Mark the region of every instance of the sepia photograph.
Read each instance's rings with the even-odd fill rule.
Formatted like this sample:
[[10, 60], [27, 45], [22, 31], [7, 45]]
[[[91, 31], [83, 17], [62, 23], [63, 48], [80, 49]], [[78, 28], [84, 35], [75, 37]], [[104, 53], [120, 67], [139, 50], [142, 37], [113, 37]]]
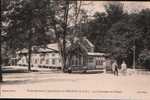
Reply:
[[1, 0], [1, 18], [0, 53], [0, 99], [4, 98], [37, 99], [97, 99], [108, 100], [150, 100], [150, 1], [107, 1], [63, 0]]

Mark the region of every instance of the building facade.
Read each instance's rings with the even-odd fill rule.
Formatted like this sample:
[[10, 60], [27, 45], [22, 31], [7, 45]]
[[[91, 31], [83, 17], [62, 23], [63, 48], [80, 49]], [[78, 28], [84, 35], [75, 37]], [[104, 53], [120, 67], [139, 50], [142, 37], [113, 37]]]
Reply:
[[78, 70], [84, 70], [82, 71], [86, 70], [84, 71], [88, 70], [103, 69], [103, 63], [106, 59], [107, 54], [104, 53], [94, 52], [94, 46], [86, 37], [82, 37], [84, 38], [78, 39], [71, 44], [73, 45], [70, 45], [67, 49], [67, 55], [68, 53], [66, 64], [67, 68], [71, 71]]
[[[61, 69], [62, 65], [61, 63], [61, 59], [58, 48], [58, 44], [56, 43], [52, 43], [54, 44], [49, 44], [48, 43], [47, 48], [38, 48], [38, 50], [34, 51], [34, 50], [32, 51], [31, 60], [31, 66], [36, 67], [51, 68], [56, 68]], [[26, 49], [24, 49], [22, 50], [18, 52], [17, 51], [18, 59], [19, 59], [17, 63], [17, 65], [24, 66], [28, 66], [28, 50]]]
[[[72, 43], [69, 41], [65, 44], [67, 44], [66, 47], [66, 67], [67, 71], [68, 69], [72, 71], [75, 70], [86, 70], [99, 69], [103, 69], [103, 62], [104, 62], [107, 55], [104, 53], [94, 52], [94, 45], [85, 37], [81, 38], [76, 38]], [[34, 67], [54, 68], [62, 69], [62, 60], [59, 51], [58, 44], [56, 43], [52, 43], [54, 44], [49, 44], [48, 43], [47, 48], [38, 48], [37, 50], [33, 50], [32, 52], [31, 59], [31, 65]], [[18, 52], [17, 53], [18, 57], [18, 61], [17, 64], [21, 66], [27, 66], [28, 64], [28, 50], [26, 49], [24, 49]]]

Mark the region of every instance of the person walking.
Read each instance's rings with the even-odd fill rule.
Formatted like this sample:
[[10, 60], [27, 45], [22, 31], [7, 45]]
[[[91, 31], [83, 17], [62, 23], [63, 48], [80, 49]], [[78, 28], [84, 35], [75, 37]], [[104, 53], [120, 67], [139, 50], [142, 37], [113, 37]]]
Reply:
[[121, 71], [123, 75], [126, 75], [127, 71], [127, 66], [124, 60], [121, 65]]
[[114, 61], [112, 65], [112, 68], [113, 74], [118, 76], [118, 66], [117, 61]]

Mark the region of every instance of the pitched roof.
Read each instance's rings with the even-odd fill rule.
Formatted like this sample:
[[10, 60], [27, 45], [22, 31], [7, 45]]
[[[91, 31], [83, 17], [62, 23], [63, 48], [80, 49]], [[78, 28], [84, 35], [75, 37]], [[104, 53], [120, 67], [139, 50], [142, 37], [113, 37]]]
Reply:
[[28, 53], [28, 49], [25, 48], [16, 52], [16, 53], [20, 54], [18, 53]]
[[87, 50], [80, 42], [76, 42], [71, 45], [67, 47], [66, 51], [67, 53], [71, 53], [73, 51], [77, 48], [81, 48], [87, 55]]
[[[35, 52], [46, 52], [59, 51], [58, 44], [59, 43], [54, 43], [46, 45], [46, 47], [43, 47], [33, 46], [32, 50]], [[18, 53], [28, 53], [28, 49], [25, 48], [19, 51], [16, 52]]]
[[[73, 39], [75, 39], [74, 42], [75, 42], [73, 46], [69, 40], [66, 41], [66, 46], [67, 50], [71, 50], [76, 47], [74, 46], [78, 44], [79, 44], [81, 48], [82, 48], [87, 52], [86, 48], [87, 49], [88, 48], [92, 48], [95, 46], [85, 37], [84, 37], [81, 39], [80, 39], [76, 37]], [[32, 50], [36, 52], [50, 52], [57, 51], [58, 53], [59, 50], [58, 43], [50, 43], [52, 44], [47, 44], [47, 45], [43, 47], [41, 46], [33, 46]], [[28, 49], [25, 48], [21, 50], [16, 53], [28, 53]]]
[[51, 43], [53, 44], [48, 44], [47, 47], [48, 48], [52, 50], [54, 50], [59, 51], [58, 44], [59, 43]]
[[85, 37], [83, 37], [83, 43], [85, 43], [91, 47], [93, 48], [95, 46]]

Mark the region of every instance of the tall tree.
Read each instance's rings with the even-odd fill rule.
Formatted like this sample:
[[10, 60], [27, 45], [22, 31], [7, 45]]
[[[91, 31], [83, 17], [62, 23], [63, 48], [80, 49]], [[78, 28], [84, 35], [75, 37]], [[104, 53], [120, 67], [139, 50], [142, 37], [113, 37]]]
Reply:
[[3, 22], [7, 21], [8, 22], [8, 26], [6, 27], [5, 36], [5, 41], [7, 41], [7, 46], [11, 49], [17, 50], [16, 49], [28, 48], [28, 65], [29, 63], [28, 69], [30, 72], [31, 68], [31, 62], [32, 46], [35, 45], [39, 45], [50, 42], [48, 37], [45, 33], [49, 30], [48, 29], [49, 23], [48, 25], [49, 11], [48, 4], [49, 0], [11, 0], [8, 7], [7, 6], [8, 11], [6, 12], [5, 13], [5, 17], [9, 20], [3, 20]]
[[66, 67], [66, 55], [67, 57], [66, 50], [66, 37], [69, 36], [67, 35], [72, 36], [72, 41], [74, 37], [73, 37], [76, 33], [77, 32], [73, 31], [73, 34], [68, 33], [68, 30], [72, 23], [76, 28], [76, 24], [77, 25], [79, 19], [78, 18], [79, 13], [80, 13], [81, 2], [80, 0], [78, 4], [78, 1], [74, 1], [62, 0], [54, 1], [56, 0], [51, 0], [51, 6], [53, 9], [52, 8], [53, 14], [51, 16], [52, 29], [54, 29], [55, 35], [56, 35], [56, 39], [58, 43], [58, 47], [60, 51], [61, 59], [62, 57], [63, 71]]
[[[9, 0], [1, 0], [1, 17], [0, 20], [1, 20], [1, 33], [0, 33], [0, 82], [2, 82], [3, 81], [3, 78], [2, 78], [2, 43], [4, 39], [2, 36], [4, 36], [6, 32], [4, 31], [7, 30], [5, 29], [5, 26], [7, 26], [6, 23], [3, 23], [4, 20], [6, 22], [8, 21], [7, 18], [5, 17], [5, 15], [8, 9], [7, 8], [10, 2]], [[4, 25], [5, 24], [5, 25]]]
[[[106, 43], [105, 45], [105, 40], [107, 33], [109, 23], [108, 22], [107, 15], [104, 13], [97, 13], [99, 12], [95, 13], [94, 18], [96, 19], [89, 21], [91, 22], [87, 23], [89, 25], [88, 29], [88, 31], [89, 29], [88, 34], [84, 34], [89, 36], [86, 36], [95, 44], [93, 45], [97, 45], [95, 48], [96, 51], [100, 51], [102, 52], [106, 51], [104, 47], [105, 47]], [[85, 31], [86, 33], [86, 30]]]
[[[31, 68], [31, 61], [32, 47], [36, 41], [40, 39], [40, 40], [42, 40], [42, 36], [41, 38], [39, 37], [46, 32], [48, 27], [47, 20], [48, 22], [48, 17], [49, 15], [47, 11], [48, 11], [48, 10], [47, 6], [48, 8], [47, 2], [48, 4], [48, 0], [38, 0], [40, 1], [35, 0], [31, 0], [27, 2], [25, 2], [24, 9], [24, 14], [26, 14], [26, 19], [24, 20], [23, 21], [27, 23], [26, 26], [26, 30], [29, 30], [27, 31], [26, 31], [28, 35], [28, 55], [29, 53], [28, 58], [29, 58], [28, 61], [28, 69], [30, 72]], [[36, 38], [33, 37], [36, 36]]]
[[[119, 2], [115, 3], [117, 2], [109, 2], [104, 5], [105, 9], [105, 12], [96, 12], [93, 17], [95, 18], [87, 23], [89, 27], [88, 27], [89, 29], [88, 34], [84, 34], [95, 44], [93, 45], [98, 45], [95, 48], [96, 51], [104, 52], [108, 52], [109, 48], [108, 46], [107, 48], [107, 38], [109, 38], [109, 34], [108, 30], [112, 27], [112, 25], [121, 20], [124, 18], [126, 18], [127, 14], [125, 13], [123, 8], [123, 4]], [[85, 30], [81, 30], [85, 32], [87, 31]]]
[[122, 3], [118, 2], [111, 2], [107, 3], [104, 5], [106, 13], [107, 14], [110, 25], [110, 26], [114, 23], [122, 19], [125, 15], [124, 9], [124, 5]]
[[[1, 43], [0, 45], [0, 82], [2, 82], [2, 61], [1, 48]], [[1, 42], [1, 32], [0, 34], [0, 44]]]
[[150, 44], [149, 46], [150, 40], [150, 22], [148, 21], [150, 18], [150, 9], [148, 8], [149, 9], [144, 9], [140, 12], [137, 14], [136, 15], [134, 18], [133, 23], [133, 25], [134, 23], [138, 30], [139, 29], [140, 29], [142, 33], [141, 32], [143, 42], [142, 42], [144, 47], [143, 48], [145, 49], [149, 49], [150, 51]]
[[64, 20], [63, 31], [64, 29], [63, 34], [63, 50], [62, 48], [63, 52], [62, 55], [63, 53], [63, 69], [65, 72], [66, 66], [66, 39], [67, 29], [68, 19], [69, 5], [69, 1], [65, 1], [64, 14]]
[[128, 19], [123, 19], [125, 20], [121, 20], [114, 24], [112, 26], [109, 30], [108, 33], [109, 33], [109, 37], [107, 39], [107, 43], [109, 48], [109, 52], [113, 54], [111, 55], [121, 63], [123, 59], [124, 61], [125, 59], [128, 63], [129, 61], [127, 57], [131, 54], [133, 54], [133, 52], [132, 48], [135, 44], [136, 46], [138, 45], [133, 42], [136, 41], [138, 42], [140, 39], [140, 31], [136, 29], [136, 28], [133, 24], [128, 21]]

